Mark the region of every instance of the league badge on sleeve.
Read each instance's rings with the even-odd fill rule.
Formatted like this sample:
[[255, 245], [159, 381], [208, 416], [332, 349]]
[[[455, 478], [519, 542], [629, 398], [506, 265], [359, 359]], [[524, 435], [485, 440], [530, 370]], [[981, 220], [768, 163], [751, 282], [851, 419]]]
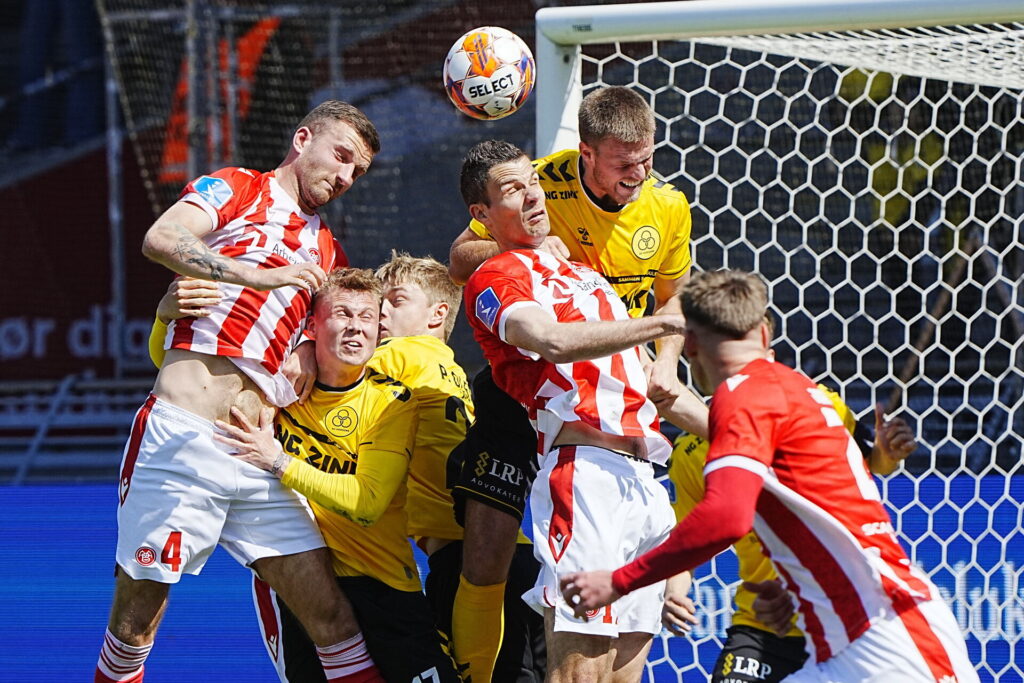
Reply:
[[490, 286], [477, 296], [475, 304], [475, 315], [492, 331], [497, 314], [500, 308], [500, 302], [493, 289]]
[[228, 183], [223, 179], [210, 176], [202, 176], [193, 182], [193, 188], [196, 193], [217, 209], [223, 208], [233, 195], [233, 191]]

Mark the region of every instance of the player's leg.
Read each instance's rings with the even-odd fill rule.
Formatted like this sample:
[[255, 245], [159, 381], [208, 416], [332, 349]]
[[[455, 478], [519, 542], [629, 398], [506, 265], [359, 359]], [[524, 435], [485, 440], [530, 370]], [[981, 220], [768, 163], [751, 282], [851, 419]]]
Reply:
[[612, 637], [592, 635], [569, 631], [554, 631], [555, 621], [554, 608], [547, 608], [544, 615], [546, 636], [548, 667], [548, 683], [575, 683], [579, 681], [592, 681], [607, 680], [615, 659], [615, 653], [611, 650]]
[[364, 631], [369, 652], [378, 664], [384, 680], [414, 683], [459, 683], [461, 680], [446, 640], [438, 629], [430, 604], [421, 591], [401, 591], [369, 576], [338, 577], [337, 581], [342, 591], [352, 602], [357, 618]]
[[230, 475], [220, 466], [232, 458], [225, 455], [223, 462], [210, 457], [212, 441], [203, 437], [213, 429], [209, 422], [151, 396], [137, 413], [123, 456], [119, 479], [118, 529], [116, 582], [108, 628], [97, 664], [96, 681], [140, 681], [144, 664], [168, 600], [169, 587], [185, 573], [198, 574], [215, 547], [227, 513], [228, 503], [217, 483]]
[[366, 645], [350, 604], [337, 587], [329, 553], [307, 503], [292, 490], [282, 485], [279, 479], [226, 454], [235, 468], [233, 480], [237, 486], [221, 535], [221, 545], [239, 562], [252, 568], [289, 606], [316, 646], [316, 652], [329, 680], [378, 680], [380, 675], [366, 651]]
[[740, 681], [750, 683], [778, 683], [801, 668], [808, 657], [803, 636], [792, 636], [781, 638], [772, 633], [746, 625], [734, 625], [727, 630], [727, 639], [712, 671], [711, 683], [722, 683], [726, 681]]

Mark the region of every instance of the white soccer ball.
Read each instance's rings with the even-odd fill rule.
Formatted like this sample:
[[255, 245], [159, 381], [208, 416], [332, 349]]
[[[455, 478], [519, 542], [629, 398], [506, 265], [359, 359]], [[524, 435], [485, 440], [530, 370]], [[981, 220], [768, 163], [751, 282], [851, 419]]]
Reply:
[[489, 120], [498, 119], [513, 113], [527, 100], [534, 86], [535, 76], [535, 62], [530, 49], [521, 38], [512, 32], [500, 27], [480, 27], [467, 32], [453, 44], [445, 61], [443, 75], [445, 89], [451, 101], [461, 112], [476, 119]]

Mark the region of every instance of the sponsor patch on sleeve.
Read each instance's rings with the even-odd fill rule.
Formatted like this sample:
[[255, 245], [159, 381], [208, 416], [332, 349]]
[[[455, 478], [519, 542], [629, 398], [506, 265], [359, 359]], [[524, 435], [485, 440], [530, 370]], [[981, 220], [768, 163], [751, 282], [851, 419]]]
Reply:
[[223, 179], [210, 176], [202, 176], [193, 182], [193, 187], [194, 191], [214, 207], [218, 209], [223, 208], [233, 195], [233, 191], [228, 183]]
[[494, 323], [501, 304], [493, 289], [490, 286], [477, 296], [475, 306], [475, 314], [487, 327], [493, 331]]

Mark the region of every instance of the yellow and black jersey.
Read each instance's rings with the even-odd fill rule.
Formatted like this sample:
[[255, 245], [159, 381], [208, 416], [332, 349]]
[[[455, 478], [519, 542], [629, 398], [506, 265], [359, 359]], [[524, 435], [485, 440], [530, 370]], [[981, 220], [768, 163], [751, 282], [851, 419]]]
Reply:
[[419, 421], [409, 474], [406, 508], [409, 536], [457, 540], [463, 537], [463, 528], [455, 522], [452, 497], [446, 482], [446, 465], [450, 453], [465, 437], [468, 426], [473, 420], [474, 409], [466, 374], [455, 360], [453, 350], [439, 339], [428, 335], [384, 339], [369, 362], [369, 366], [384, 374], [397, 378], [409, 388], [419, 405]]
[[[669, 465], [668, 475], [674, 486], [672, 505], [678, 521], [685, 517], [704, 497], [705, 485], [703, 472], [708, 452], [708, 442], [700, 437], [684, 433], [677, 438]], [[737, 555], [739, 576], [742, 581], [759, 582], [778, 578], [770, 560], [765, 556], [759, 538], [751, 531], [734, 544], [733, 548]], [[733, 624], [748, 626], [770, 632], [770, 628], [757, 619], [753, 610], [754, 593], [743, 588], [742, 584], [737, 588], [735, 597], [736, 609], [733, 616]], [[856, 418], [838, 395], [823, 385], [818, 385], [829, 397], [847, 429], [852, 433], [856, 424]], [[787, 636], [799, 636], [804, 635], [796, 625], [796, 614]]]
[[419, 591], [421, 584], [406, 533], [406, 480], [417, 427], [418, 405], [410, 390], [397, 380], [368, 368], [359, 383], [339, 389], [318, 383], [306, 401], [280, 410], [275, 421], [276, 434], [285, 451], [295, 457], [282, 476], [283, 483], [307, 496], [332, 556], [334, 571], [339, 576], [370, 576], [402, 591]]
[[[649, 293], [656, 278], [676, 279], [687, 272], [691, 264], [690, 246], [691, 222], [690, 206], [684, 194], [670, 184], [650, 176], [643, 184], [638, 199], [613, 212], [605, 211], [595, 204], [583, 188], [579, 150], [563, 150], [534, 161], [546, 199], [551, 235], [559, 237], [567, 246], [572, 260], [584, 263], [604, 275], [625, 303], [633, 317], [644, 315]], [[480, 237], [490, 238], [484, 225], [474, 220], [469, 228]]]

